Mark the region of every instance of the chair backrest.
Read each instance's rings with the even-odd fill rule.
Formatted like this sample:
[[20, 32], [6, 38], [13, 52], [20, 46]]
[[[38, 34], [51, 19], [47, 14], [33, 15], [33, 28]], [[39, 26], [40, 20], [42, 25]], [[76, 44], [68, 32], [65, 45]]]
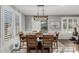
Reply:
[[53, 35], [43, 35], [43, 44], [51, 44], [53, 40]]
[[56, 33], [56, 36], [54, 37], [54, 41], [57, 41], [59, 36], [59, 33]]
[[20, 39], [23, 34], [23, 32], [20, 32], [19, 35]]
[[20, 32], [19, 34], [20, 42], [22, 39], [24, 34], [22, 33], [24, 32]]
[[31, 46], [35, 46], [37, 42], [36, 41], [37, 37], [36, 39], [36, 35], [27, 35], [27, 45]]
[[25, 41], [26, 43], [26, 35], [22, 35], [20, 41]]

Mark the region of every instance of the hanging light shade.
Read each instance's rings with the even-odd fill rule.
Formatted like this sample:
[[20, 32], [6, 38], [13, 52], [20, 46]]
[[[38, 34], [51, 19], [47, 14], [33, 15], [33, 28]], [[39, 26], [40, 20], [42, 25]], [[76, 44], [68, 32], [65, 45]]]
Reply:
[[[34, 20], [47, 20], [48, 18], [48, 16], [44, 16], [44, 5], [37, 5], [37, 16], [34, 16]], [[42, 8], [42, 9], [41, 12], [42, 10], [42, 15], [40, 15], [40, 8]]]

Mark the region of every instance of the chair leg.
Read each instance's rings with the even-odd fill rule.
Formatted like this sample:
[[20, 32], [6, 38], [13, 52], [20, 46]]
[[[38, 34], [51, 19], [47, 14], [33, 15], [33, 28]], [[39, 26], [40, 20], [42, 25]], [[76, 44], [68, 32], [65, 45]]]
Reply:
[[38, 53], [38, 50], [36, 46], [36, 53]]
[[52, 42], [51, 49], [51, 53], [53, 53], [53, 44]]
[[52, 46], [54, 47], [51, 49], [56, 49], [56, 52], [58, 52], [58, 42], [57, 41], [52, 43], [54, 44]]
[[21, 41], [20, 43], [20, 50], [21, 48]]
[[42, 46], [41, 52], [43, 53], [44, 47]]
[[50, 53], [50, 48], [48, 48], [48, 53]]
[[58, 42], [56, 42], [57, 50], [58, 53]]
[[51, 49], [50, 53], [54, 52], [53, 51], [51, 46], [50, 50]]
[[79, 52], [79, 43], [78, 45], [78, 54]]
[[31, 48], [27, 47], [27, 53], [30, 53], [30, 49]]
[[28, 43], [27, 45], [27, 54], [28, 52]]
[[75, 47], [74, 49], [75, 45], [74, 43], [73, 46], [73, 54], [75, 51]]

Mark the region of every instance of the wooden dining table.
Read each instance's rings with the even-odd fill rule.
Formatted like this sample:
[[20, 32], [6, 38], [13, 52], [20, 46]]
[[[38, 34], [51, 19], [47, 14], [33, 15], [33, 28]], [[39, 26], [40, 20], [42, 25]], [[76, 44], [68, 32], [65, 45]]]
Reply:
[[[49, 35], [50, 37], [50, 34], [45, 34], [36, 36], [38, 38], [36, 40], [37, 44], [37, 48], [38, 50], [42, 50], [43, 44], [43, 36], [45, 35]], [[36, 35], [34, 34], [26, 34], [26, 36], [30, 35], [28, 36], [32, 35]], [[50, 48], [49, 46], [46, 50], [48, 50], [49, 53]], [[52, 36], [53, 36], [53, 35], [52, 34]]]

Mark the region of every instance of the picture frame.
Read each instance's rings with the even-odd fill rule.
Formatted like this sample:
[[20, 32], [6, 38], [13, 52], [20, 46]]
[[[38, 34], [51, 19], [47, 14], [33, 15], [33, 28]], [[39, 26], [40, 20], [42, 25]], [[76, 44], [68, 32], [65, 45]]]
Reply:
[[61, 30], [61, 22], [59, 21], [54, 21], [50, 23], [50, 27], [48, 27], [52, 30]]

